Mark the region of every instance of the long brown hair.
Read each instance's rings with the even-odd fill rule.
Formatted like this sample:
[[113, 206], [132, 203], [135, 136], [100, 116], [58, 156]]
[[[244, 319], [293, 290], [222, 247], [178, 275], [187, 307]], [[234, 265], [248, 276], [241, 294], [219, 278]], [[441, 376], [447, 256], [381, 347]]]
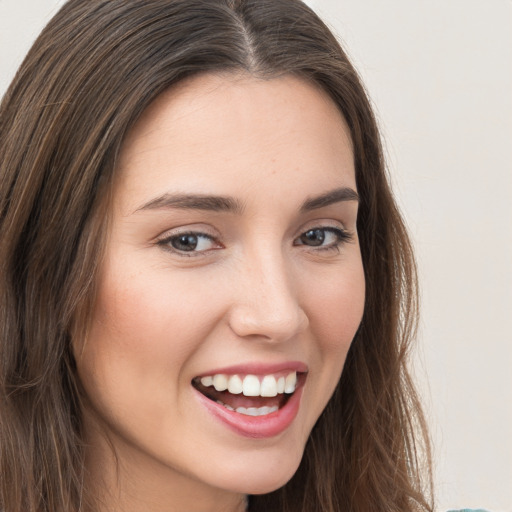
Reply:
[[82, 484], [84, 451], [81, 442], [81, 394], [70, 346], [70, 334], [84, 331], [95, 296], [96, 277], [101, 258], [117, 157], [125, 134], [152, 100], [170, 86], [196, 73], [241, 70], [265, 79], [291, 73], [320, 86], [336, 103], [350, 127], [354, 150], [357, 187], [361, 198], [358, 227], [366, 281], [366, 303], [362, 323], [350, 350], [339, 386], [311, 434], [299, 471], [286, 486], [270, 494], [250, 497], [250, 511], [280, 512], [391, 511], [433, 510], [429, 500], [431, 478], [426, 430], [419, 402], [405, 365], [416, 322], [417, 297], [414, 259], [407, 234], [388, 185], [377, 126], [361, 81], [333, 35], [308, 7], [296, 0], [71, 0], [57, 13], [34, 44], [0, 105], [0, 508], [7, 512], [77, 512], [88, 495]]

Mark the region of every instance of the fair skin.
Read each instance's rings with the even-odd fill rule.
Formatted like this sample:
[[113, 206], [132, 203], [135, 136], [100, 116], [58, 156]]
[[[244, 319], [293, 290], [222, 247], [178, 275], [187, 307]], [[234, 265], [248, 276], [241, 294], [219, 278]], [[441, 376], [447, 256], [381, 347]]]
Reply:
[[[332, 101], [314, 86], [290, 76], [265, 81], [245, 75], [201, 75], [164, 93], [151, 105], [129, 133], [120, 157], [109, 235], [99, 279], [98, 297], [86, 341], [74, 343], [78, 370], [88, 401], [85, 414], [88, 484], [101, 499], [100, 510], [121, 512], [240, 512], [246, 494], [267, 493], [285, 484], [298, 468], [309, 433], [327, 403], [339, 379], [347, 353], [363, 314], [364, 278], [356, 229], [358, 203], [351, 143], [348, 128]], [[287, 393], [280, 389], [275, 397], [245, 396], [246, 392], [217, 390], [211, 381], [220, 373], [234, 385], [251, 375], [262, 395], [261, 381], [270, 382], [271, 395], [286, 379]], [[240, 406], [257, 408], [257, 416], [231, 410]]]

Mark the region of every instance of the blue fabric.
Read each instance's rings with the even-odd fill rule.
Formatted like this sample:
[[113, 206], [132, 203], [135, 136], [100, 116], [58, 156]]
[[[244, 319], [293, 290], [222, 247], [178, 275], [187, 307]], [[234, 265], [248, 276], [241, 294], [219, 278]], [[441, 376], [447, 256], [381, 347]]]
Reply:
[[464, 508], [466, 509], [450, 510], [446, 512], [489, 512], [483, 509], [474, 509]]

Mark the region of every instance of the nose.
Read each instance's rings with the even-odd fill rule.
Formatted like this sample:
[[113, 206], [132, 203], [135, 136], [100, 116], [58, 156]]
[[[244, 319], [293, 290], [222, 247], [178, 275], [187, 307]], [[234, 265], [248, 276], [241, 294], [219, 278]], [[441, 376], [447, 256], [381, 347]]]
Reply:
[[300, 303], [297, 290], [298, 284], [293, 277], [293, 273], [282, 255], [273, 255], [263, 250], [259, 256], [243, 263], [236, 284], [233, 282], [233, 302], [229, 312], [229, 323], [231, 328], [238, 336], [264, 340], [270, 342], [282, 342], [292, 339], [305, 330], [309, 324], [309, 319]]

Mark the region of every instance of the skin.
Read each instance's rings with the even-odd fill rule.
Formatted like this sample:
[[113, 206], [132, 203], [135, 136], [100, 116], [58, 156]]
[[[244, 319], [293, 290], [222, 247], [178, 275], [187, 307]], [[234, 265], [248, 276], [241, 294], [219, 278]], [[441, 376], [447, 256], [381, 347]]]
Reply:
[[[84, 415], [89, 479], [87, 483], [101, 499], [100, 509], [112, 511], [193, 512], [242, 511], [244, 494], [267, 493], [285, 484], [296, 471], [311, 430], [328, 401], [340, 377], [348, 349], [363, 315], [364, 278], [356, 227], [358, 200], [342, 200], [303, 212], [300, 206], [309, 199], [343, 187], [356, 191], [352, 148], [348, 128], [333, 102], [319, 88], [291, 76], [266, 81], [244, 75], [205, 75], [192, 78], [158, 97], [129, 133], [122, 151], [114, 193], [109, 237], [101, 269], [98, 296], [87, 341], [74, 343], [77, 364], [88, 402]], [[268, 364], [299, 360], [309, 367], [298, 415], [285, 431], [273, 437], [256, 439], [240, 435], [212, 416], [197, 398], [191, 379], [220, 367], [253, 362]], [[241, 211], [222, 211], [158, 206], [157, 198], [173, 193], [230, 196]], [[203, 232], [193, 254], [171, 248], [179, 233]], [[326, 237], [320, 246], [304, 243], [303, 234], [316, 227]], [[350, 240], [340, 240], [335, 229], [349, 233]]]

